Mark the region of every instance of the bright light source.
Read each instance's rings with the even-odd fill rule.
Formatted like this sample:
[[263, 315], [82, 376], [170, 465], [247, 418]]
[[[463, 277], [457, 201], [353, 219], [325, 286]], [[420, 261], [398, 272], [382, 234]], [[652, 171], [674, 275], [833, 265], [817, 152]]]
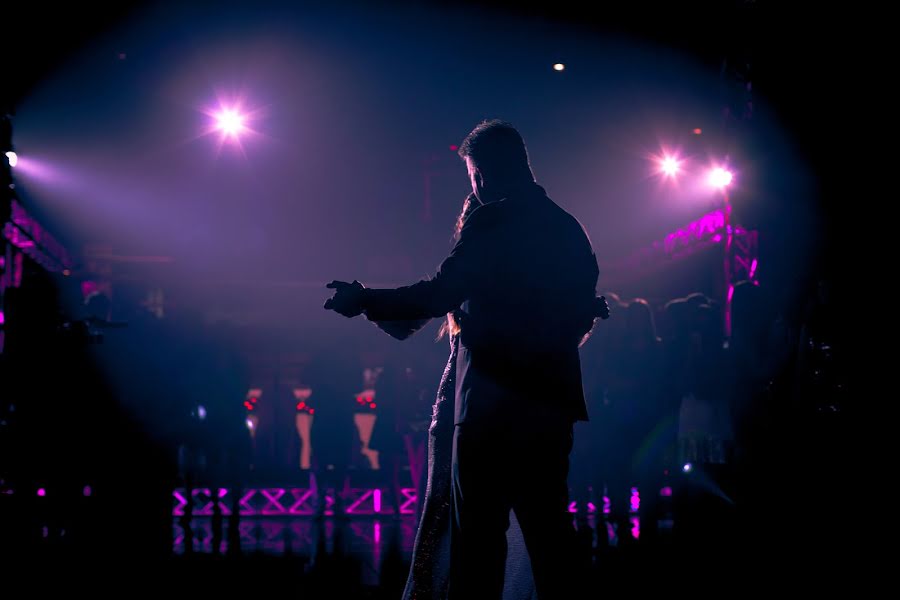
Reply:
[[207, 415], [207, 411], [205, 407], [201, 405], [199, 406], [198, 407], [198, 412], [197, 410], [198, 417], [201, 421], [205, 419]]
[[9, 151], [4, 154], [7, 158], [10, 167], [14, 167], [17, 165], [18, 159], [16, 152], [12, 151]]
[[563, 63], [556, 63], [553, 65], [553, 69], [558, 72], [564, 71], [566, 67]]
[[708, 182], [711, 186], [719, 188], [724, 188], [731, 184], [734, 175], [729, 171], [721, 167], [716, 167], [710, 171], [708, 178]]
[[240, 113], [233, 109], [224, 109], [215, 115], [217, 128], [225, 135], [231, 137], [237, 137], [240, 132], [244, 130], [245, 126], [244, 123], [245, 119]]
[[690, 463], [685, 463], [682, 469], [684, 473], [691, 473], [693, 469], [693, 465]]
[[680, 162], [675, 158], [670, 156], [666, 156], [662, 161], [660, 167], [662, 172], [668, 177], [673, 177], [679, 172], [680, 168]]

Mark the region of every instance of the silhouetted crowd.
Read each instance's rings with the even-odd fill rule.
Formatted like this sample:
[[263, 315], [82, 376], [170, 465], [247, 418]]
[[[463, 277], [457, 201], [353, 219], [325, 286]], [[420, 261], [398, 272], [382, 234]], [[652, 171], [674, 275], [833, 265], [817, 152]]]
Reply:
[[[120, 310], [91, 298], [77, 321], [63, 319], [50, 288], [30, 291], [41, 303], [9, 301], [3, 369], [9, 375], [3, 407], [3, 471], [0, 475], [6, 519], [6, 531], [25, 540], [15, 551], [26, 556], [56, 535], [59, 552], [101, 539], [95, 523], [105, 522], [108, 534], [117, 527], [109, 515], [154, 514], [137, 525], [147, 554], [171, 551], [172, 489], [188, 486], [309, 485], [335, 490], [335, 513], [342, 512], [340, 489], [379, 486], [388, 491], [385, 506], [397, 510], [402, 487], [417, 487], [422, 493], [425, 447], [435, 389], [445, 355], [361, 353], [330, 348], [319, 353], [271, 352], [259, 357], [239, 345], [231, 330], [195, 314], [157, 315], [137, 298]], [[821, 281], [795, 309], [774, 308], [763, 287], [745, 281], [735, 286], [730, 316], [722, 303], [699, 293], [662, 302], [607, 293], [613, 317], [598, 324], [581, 349], [590, 421], [577, 424], [569, 485], [577, 522], [605, 515], [623, 547], [628, 542], [650, 545], [668, 530], [707, 545], [736, 539], [787, 508], [786, 495], [814, 516], [819, 496], [807, 489], [831, 477], [822, 463], [840, 430], [849, 392], [846, 336], [829, 287]], [[628, 524], [640, 515], [640, 533]], [[91, 534], [78, 528], [90, 522]], [[594, 552], [604, 543], [589, 542]]]

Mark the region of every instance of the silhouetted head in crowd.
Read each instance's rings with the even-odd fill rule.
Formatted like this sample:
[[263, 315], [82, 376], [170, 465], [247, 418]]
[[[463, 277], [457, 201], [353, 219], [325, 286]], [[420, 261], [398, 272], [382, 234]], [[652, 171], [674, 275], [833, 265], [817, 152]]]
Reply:
[[689, 335], [691, 327], [690, 318], [690, 306], [688, 302], [685, 298], [678, 298], [670, 301], [664, 306], [665, 320], [667, 324], [668, 335], [667, 336], [668, 340], [677, 343], [686, 340]]
[[640, 345], [652, 345], [659, 342], [656, 329], [652, 308], [646, 300], [641, 298], [635, 298], [629, 302], [625, 310], [625, 315], [626, 329], [629, 343]]

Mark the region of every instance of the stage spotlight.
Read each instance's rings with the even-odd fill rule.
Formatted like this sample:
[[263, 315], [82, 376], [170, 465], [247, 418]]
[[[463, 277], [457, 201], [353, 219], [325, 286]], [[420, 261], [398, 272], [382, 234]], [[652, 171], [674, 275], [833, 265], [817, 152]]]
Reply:
[[203, 405], [199, 405], [197, 410], [198, 418], [201, 420], [205, 420], [207, 413], [206, 409]]
[[679, 172], [680, 168], [680, 162], [676, 158], [669, 156], [665, 156], [661, 162], [660, 167], [663, 174], [668, 177], [673, 177]]
[[12, 151], [8, 151], [4, 154], [7, 158], [10, 167], [14, 167], [17, 165], [18, 159], [16, 152]]
[[731, 184], [734, 175], [729, 171], [721, 167], [716, 167], [709, 172], [708, 179], [709, 186], [710, 185], [717, 188], [724, 188]]
[[41, 497], [45, 497], [46, 496], [46, 492], [45, 488], [39, 488], [37, 491], [37, 496]]
[[245, 118], [237, 111], [233, 109], [224, 109], [215, 115], [216, 123], [217, 128], [226, 136], [231, 137], [236, 137], [244, 130], [245, 126], [244, 122]]
[[556, 63], [553, 65], [553, 69], [558, 72], [564, 71], [566, 67], [563, 63]]
[[693, 468], [693, 464], [689, 462], [684, 464], [682, 468], [683, 472], [688, 474], [692, 472]]

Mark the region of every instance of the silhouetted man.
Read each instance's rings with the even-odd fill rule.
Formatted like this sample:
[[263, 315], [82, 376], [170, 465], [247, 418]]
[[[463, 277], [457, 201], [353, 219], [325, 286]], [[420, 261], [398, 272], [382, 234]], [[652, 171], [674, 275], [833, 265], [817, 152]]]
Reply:
[[599, 269], [589, 239], [579, 222], [548, 198], [543, 188], [535, 183], [524, 142], [515, 127], [500, 121], [486, 121], [474, 128], [458, 150], [466, 163], [477, 208], [467, 217], [455, 246], [434, 277], [399, 289], [369, 289], [358, 283], [333, 282], [327, 287], [337, 290], [324, 306], [350, 318], [363, 313], [372, 321], [394, 321], [438, 318], [462, 306], [461, 342], [457, 360], [455, 431], [453, 445], [453, 514], [450, 597], [455, 598], [500, 598], [502, 594], [510, 509], [515, 510], [528, 549], [538, 595], [543, 599], [571, 598], [578, 580], [572, 555], [574, 531], [568, 511], [567, 475], [573, 421], [587, 419], [582, 386], [578, 346], [597, 318], [610, 316], [604, 299], [594, 296]]

